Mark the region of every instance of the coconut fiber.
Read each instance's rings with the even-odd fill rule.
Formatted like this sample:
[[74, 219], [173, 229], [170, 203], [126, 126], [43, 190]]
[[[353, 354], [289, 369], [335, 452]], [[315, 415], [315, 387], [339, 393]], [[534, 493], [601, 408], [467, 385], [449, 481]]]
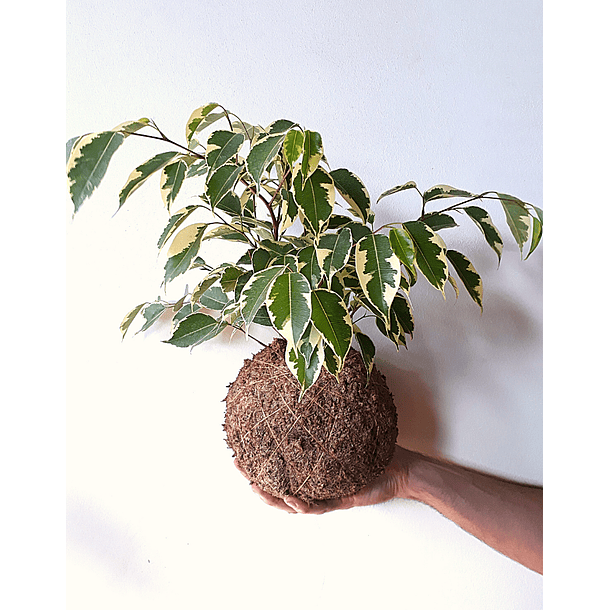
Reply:
[[276, 338], [272, 343], [245, 362], [236, 379], [230, 386], [226, 399], [225, 430], [228, 444], [241, 467], [260, 488], [277, 497], [291, 495], [310, 503], [318, 500], [342, 497], [357, 492], [382, 473], [392, 458], [398, 433], [396, 408], [383, 375], [374, 367], [367, 384], [366, 370], [361, 355], [354, 349], [350, 350], [338, 380], [323, 367], [318, 379], [299, 401], [300, 386], [286, 365], [284, 357], [286, 342]]

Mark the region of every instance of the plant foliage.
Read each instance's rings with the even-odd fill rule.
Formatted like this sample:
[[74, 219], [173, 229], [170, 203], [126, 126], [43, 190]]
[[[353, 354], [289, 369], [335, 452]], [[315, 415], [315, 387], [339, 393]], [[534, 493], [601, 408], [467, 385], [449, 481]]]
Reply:
[[[359, 348], [370, 373], [375, 355], [375, 342], [356, 325], [362, 318], [373, 317], [380, 332], [399, 348], [413, 335], [414, 325], [409, 292], [420, 276], [443, 294], [447, 281], [457, 290], [457, 276], [469, 296], [482, 309], [482, 280], [465, 254], [448, 248], [439, 232], [457, 227], [460, 215], [478, 227], [500, 263], [504, 241], [482, 202], [494, 200], [502, 207], [510, 232], [522, 253], [529, 242], [528, 258], [541, 241], [543, 217], [540, 209], [513, 196], [492, 191], [477, 194], [447, 185], [435, 185], [422, 192], [412, 180], [384, 191], [377, 200], [406, 191], [419, 193], [421, 215], [377, 228], [368, 190], [360, 178], [346, 168], [331, 169], [326, 159], [320, 134], [287, 120], [278, 120], [265, 128], [248, 124], [215, 102], [197, 108], [187, 120], [185, 145], [169, 140], [149, 118], [125, 122], [114, 129], [73, 138], [67, 142], [68, 186], [75, 214], [100, 183], [115, 152], [129, 136], [149, 137], [172, 147], [140, 163], [128, 177], [118, 196], [118, 208], [154, 174], [160, 174], [161, 200], [169, 215], [158, 240], [159, 250], [168, 246], [164, 280], [165, 285], [191, 270], [201, 275], [196, 287], [177, 302], [154, 301], [143, 303], [130, 310], [119, 326], [123, 336], [138, 317], [145, 319], [139, 333], [158, 321], [167, 310], [172, 312], [172, 334], [166, 343], [189, 348], [211, 339], [228, 327], [248, 333], [253, 325], [273, 326], [288, 342], [285, 360], [305, 391], [314, 383], [323, 367], [337, 376], [353, 341]], [[213, 239], [237, 242], [244, 246], [240, 259], [212, 267], [199, 257], [202, 242]], [[185, 181], [194, 179], [203, 183], [197, 203], [173, 210]]]

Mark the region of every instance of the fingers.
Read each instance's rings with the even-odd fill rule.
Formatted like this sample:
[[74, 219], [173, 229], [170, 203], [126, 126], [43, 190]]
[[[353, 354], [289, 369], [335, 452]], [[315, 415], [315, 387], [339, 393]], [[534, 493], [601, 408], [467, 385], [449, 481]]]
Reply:
[[[268, 505], [292, 514], [323, 514], [330, 511], [348, 508], [351, 506], [348, 498], [320, 501], [314, 504], [309, 504], [298, 498], [292, 496], [276, 497], [263, 490], [257, 484], [250, 482], [252, 491], [258, 495], [260, 499]], [[249, 479], [248, 475], [241, 467], [236, 459], [234, 459], [234, 464], [238, 471], [247, 479]]]

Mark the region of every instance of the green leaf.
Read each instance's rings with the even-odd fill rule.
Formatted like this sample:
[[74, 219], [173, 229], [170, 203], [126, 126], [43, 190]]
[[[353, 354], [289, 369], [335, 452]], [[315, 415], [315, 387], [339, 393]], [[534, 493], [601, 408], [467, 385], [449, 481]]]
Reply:
[[432, 286], [438, 289], [444, 296], [444, 286], [448, 276], [448, 267], [446, 257], [446, 247], [441, 237], [421, 221], [411, 221], [402, 224], [403, 228], [409, 235], [413, 243], [415, 250], [415, 261], [417, 266]]
[[324, 347], [324, 361], [323, 366], [339, 381], [339, 374], [342, 369], [342, 363], [338, 356], [334, 352], [327, 344]]
[[403, 228], [392, 228], [389, 232], [389, 238], [392, 249], [409, 273], [414, 272], [415, 270], [415, 247], [410, 235]]
[[486, 210], [477, 206], [468, 206], [463, 208], [463, 209], [481, 231], [484, 236], [486, 241], [498, 256], [498, 265], [500, 262], [503, 250], [503, 242], [500, 233], [493, 223], [490, 216]]
[[532, 235], [530, 247], [529, 252], [524, 260], [527, 260], [531, 254], [535, 251], [541, 240], [542, 234], [542, 222], [538, 218], [532, 217]]
[[357, 222], [353, 221], [345, 225], [345, 228], [349, 229], [352, 235], [352, 240], [354, 244], [359, 241], [365, 236], [373, 234], [369, 227]]
[[523, 252], [523, 246], [529, 239], [531, 227], [530, 216], [524, 203], [518, 199], [510, 195], [496, 193], [500, 200], [505, 213], [507, 223], [521, 253]]
[[289, 166], [292, 167], [300, 157], [303, 151], [304, 139], [303, 131], [296, 129], [288, 132], [283, 144], [283, 154]]
[[262, 138], [252, 147], [246, 159], [246, 166], [248, 171], [258, 188], [260, 188], [261, 177], [281, 149], [285, 136], [284, 134], [274, 134]]
[[227, 163], [218, 169], [213, 173], [209, 174], [206, 187], [206, 192], [213, 209], [228, 193], [232, 191], [242, 171], [242, 166]]
[[423, 194], [423, 203], [443, 198], [460, 197], [473, 197], [475, 194], [465, 190], [457, 189], [451, 186], [440, 184], [441, 185], [436, 185], [427, 190]]
[[356, 271], [364, 294], [389, 322], [389, 313], [392, 302], [399, 287], [400, 277], [400, 261], [393, 251], [388, 237], [382, 234], [372, 234], [363, 238], [356, 244], [355, 257]]
[[323, 342], [321, 336], [319, 341], [314, 347], [308, 364], [304, 355], [299, 352], [295, 346], [287, 345], [285, 359], [287, 365], [289, 369], [297, 379], [301, 386], [301, 390], [299, 400], [303, 397], [304, 393], [315, 383], [321, 371], [324, 360], [324, 351]]
[[122, 339], [124, 339], [129, 327], [142, 309], [148, 303], [143, 303], [138, 305], [128, 312], [123, 319], [120, 325], [120, 330], [122, 333]]
[[80, 207], [99, 185], [105, 174], [110, 161], [113, 155], [126, 138], [123, 134], [112, 131], [107, 131], [98, 133], [88, 134], [81, 137], [74, 143], [67, 165], [67, 171], [69, 191], [74, 207], [74, 214], [78, 211]]
[[245, 138], [243, 134], [225, 130], [218, 130], [211, 133], [207, 141], [206, 151], [207, 161], [211, 173], [219, 168], [226, 163], [237, 154], [244, 142]]
[[356, 340], [359, 346], [361, 355], [367, 371], [367, 381], [373, 369], [375, 354], [375, 346], [373, 342], [366, 334], [362, 333], [358, 327], [354, 325], [354, 332]]
[[371, 221], [371, 204], [369, 194], [363, 182], [354, 174], [348, 170], [343, 168], [329, 172], [334, 181], [335, 186], [343, 198], [348, 204], [353, 214], [359, 218], [365, 223]]
[[312, 245], [299, 250], [297, 258], [297, 270], [307, 278], [312, 288], [316, 287], [321, 279], [322, 275], [322, 271], [320, 267], [316, 253], [315, 247]]
[[181, 159], [173, 163], [167, 165], [162, 169], [160, 186], [161, 190], [161, 194], [165, 207], [169, 211], [179, 192], [184, 181], [187, 168], [186, 163]]
[[197, 312], [183, 318], [176, 327], [170, 339], [164, 342], [180, 347], [193, 347], [216, 336], [226, 327], [226, 323], [218, 321], [210, 315], [201, 312]]
[[311, 288], [306, 278], [298, 272], [285, 272], [277, 277], [269, 289], [265, 303], [273, 325], [284, 338], [292, 345], [296, 345], [301, 338], [311, 318]]
[[162, 316], [166, 309], [165, 305], [156, 302], [146, 305], [142, 311], [143, 317], [145, 318], [145, 322], [141, 329], [137, 333], [142, 332], [147, 330], [149, 328]]
[[260, 308], [264, 305], [267, 298], [267, 294], [271, 286], [277, 277], [285, 271], [285, 267], [278, 265], [260, 270], [253, 274], [241, 291], [239, 302], [241, 313], [246, 329], [249, 327]]
[[232, 191], [230, 191], [216, 204], [215, 209], [220, 210], [234, 217], [241, 216], [242, 212], [240, 198]]
[[343, 363], [351, 345], [353, 333], [351, 318], [348, 310], [340, 296], [334, 292], [324, 289], [316, 289], [311, 292], [311, 319], [314, 326], [332, 349], [340, 361], [339, 370], [343, 368]]
[[449, 215], [444, 213], [436, 212], [425, 214], [421, 220], [427, 225], [434, 231], [437, 231], [446, 228], [451, 228], [459, 226], [454, 219]]
[[220, 311], [228, 304], [228, 298], [224, 291], [219, 286], [212, 286], [199, 296], [198, 301], [205, 308], [213, 310]]
[[458, 276], [461, 280], [470, 296], [479, 306], [483, 310], [482, 300], [483, 294], [483, 288], [481, 278], [472, 264], [466, 256], [461, 253], [454, 250], [447, 250], [447, 257], [453, 266]]
[[[187, 122], [186, 129], [186, 137], [187, 143], [190, 143], [195, 134], [203, 129], [210, 124], [206, 119], [215, 108], [219, 107], [219, 104], [215, 103], [209, 103], [200, 107], [193, 111]], [[224, 113], [218, 113], [218, 118], [224, 117]]]
[[323, 232], [331, 216], [335, 200], [335, 192], [333, 180], [325, 170], [317, 168], [308, 180], [303, 181], [303, 175], [300, 171], [294, 179], [294, 195], [299, 209], [303, 216], [303, 223], [310, 232], [317, 236]]
[[405, 183], [405, 184], [393, 187], [383, 192], [378, 198], [376, 202], [377, 203], [383, 198], [396, 193], [401, 192], [408, 189], [417, 188], [416, 183], [412, 181]]
[[180, 230], [174, 239], [168, 251], [168, 259], [165, 266], [165, 276], [164, 283], [166, 284], [189, 269], [190, 264], [197, 254], [199, 250], [204, 232], [208, 226], [207, 224], [198, 223], [186, 227]]
[[319, 163], [323, 156], [323, 148], [321, 135], [318, 132], [306, 130], [304, 136], [302, 166], [301, 172], [302, 172], [304, 181], [307, 181], [317, 168]]
[[342, 268], [347, 264], [352, 246], [351, 232], [344, 228], [337, 234], [326, 234], [320, 237], [317, 249], [317, 254], [319, 265], [327, 277], [331, 279], [334, 273]]
[[175, 152], [170, 151], [156, 155], [150, 159], [138, 166], [129, 176], [119, 195], [119, 208], [123, 206], [128, 197], [136, 190], [153, 174], [163, 168], [179, 154]]

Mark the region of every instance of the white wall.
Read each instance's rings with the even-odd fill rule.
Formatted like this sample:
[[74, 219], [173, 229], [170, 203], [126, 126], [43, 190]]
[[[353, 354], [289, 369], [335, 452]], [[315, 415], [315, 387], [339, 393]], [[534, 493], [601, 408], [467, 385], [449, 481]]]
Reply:
[[[427, 507], [403, 501], [315, 517], [285, 515], [260, 503], [234, 468], [222, 433], [225, 388], [258, 344], [224, 338], [190, 353], [161, 343], [167, 328], [119, 341], [118, 324], [129, 307], [158, 295], [163, 260], [156, 260], [156, 241], [164, 215], [155, 183], [144, 186], [114, 218], [118, 191], [135, 165], [161, 149], [154, 142], [130, 139], [116, 155], [103, 186], [73, 221], [66, 201], [68, 265], [68, 608], [225, 608], [279, 606], [329, 608], [383, 606], [435, 609], [538, 609], [542, 603], [542, 578], [484, 546]], [[208, 101], [219, 101], [246, 120], [263, 124], [285, 117], [321, 132], [330, 165], [350, 168], [362, 178], [375, 198], [386, 188], [412, 179], [425, 188], [440, 182], [475, 191], [497, 189], [542, 206], [542, 7], [539, 1], [429, 0], [425, 2], [232, 2], [109, 0], [94, 2], [67, 2], [67, 138], [143, 116], [152, 117], [166, 133], [181, 137], [190, 111]], [[498, 207], [491, 211], [507, 242], [501, 265], [471, 227], [450, 239], [470, 256], [484, 280], [484, 315], [464, 296], [446, 299], [418, 282], [413, 292], [417, 332], [406, 353], [379, 341], [379, 363], [394, 394], [400, 415], [400, 441], [407, 446], [520, 480], [542, 484], [542, 249], [522, 263]], [[380, 222], [416, 212], [417, 200], [407, 195], [385, 200], [376, 211]]]

